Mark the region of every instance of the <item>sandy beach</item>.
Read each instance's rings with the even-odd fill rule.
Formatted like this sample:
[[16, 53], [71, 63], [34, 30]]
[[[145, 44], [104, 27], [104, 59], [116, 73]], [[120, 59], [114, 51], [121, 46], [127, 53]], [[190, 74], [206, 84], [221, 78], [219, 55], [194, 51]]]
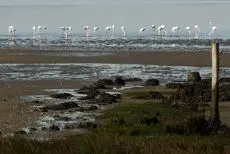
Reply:
[[[161, 51], [157, 52], [109, 52], [97, 54], [88, 52], [72, 51], [41, 51], [37, 50], [33, 51], [27, 50], [18, 50], [2, 49], [0, 52], [1, 57], [0, 58], [0, 63], [59, 63], [112, 63], [117, 64], [121, 63], [126, 64], [150, 64], [159, 65], [182, 66], [196, 66], [200, 67], [211, 66], [211, 51], [183, 52], [172, 51], [168, 52]], [[225, 51], [221, 54], [220, 59], [220, 65], [224, 67], [230, 66], [230, 53]], [[87, 53], [87, 56], [83, 55]]]

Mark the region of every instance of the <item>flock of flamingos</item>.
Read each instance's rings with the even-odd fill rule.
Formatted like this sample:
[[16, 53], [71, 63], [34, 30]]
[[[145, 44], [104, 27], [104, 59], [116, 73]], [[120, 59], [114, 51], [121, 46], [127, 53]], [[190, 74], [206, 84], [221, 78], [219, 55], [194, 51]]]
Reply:
[[[171, 28], [171, 30], [170, 34], [173, 36], [179, 36], [179, 33], [182, 28], [183, 28], [189, 38], [194, 34], [196, 38], [198, 38], [200, 34], [200, 30], [198, 25], [195, 25], [191, 27], [190, 26], [184, 27], [185, 28], [181, 27], [175, 26]], [[162, 36], [166, 36], [167, 34], [166, 29], [166, 25], [161, 25], [157, 27], [156, 25], [151, 25], [151, 27], [153, 35]], [[41, 34], [45, 34], [45, 33], [47, 30], [47, 26], [40, 25], [38, 26], [33, 26], [32, 28], [33, 38], [35, 39], [39, 38]], [[95, 37], [98, 30], [99, 32], [100, 28], [100, 27], [91, 27], [87, 25], [83, 27], [83, 28], [86, 37], [94, 36]], [[68, 25], [62, 27], [60, 27], [61, 33], [61, 35], [66, 39], [70, 38], [71, 36], [72, 27]], [[104, 29], [106, 37], [113, 37], [115, 36], [115, 32], [117, 28], [115, 25], [110, 25], [104, 28]], [[8, 28], [8, 37], [11, 38], [15, 38], [16, 31], [16, 27], [12, 25], [11, 24]], [[217, 29], [217, 27], [212, 25], [212, 21], [210, 20], [209, 24], [210, 26], [209, 37], [214, 37]], [[138, 37], [144, 37], [144, 33], [146, 30], [146, 28], [143, 28], [143, 27], [139, 29], [138, 33]], [[123, 33], [123, 37], [126, 37], [126, 28], [125, 26], [121, 26], [120, 29]]]

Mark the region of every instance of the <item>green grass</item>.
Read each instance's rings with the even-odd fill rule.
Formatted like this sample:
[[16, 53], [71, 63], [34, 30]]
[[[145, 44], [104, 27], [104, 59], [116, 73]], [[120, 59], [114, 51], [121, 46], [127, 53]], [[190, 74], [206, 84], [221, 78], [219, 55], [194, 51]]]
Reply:
[[170, 106], [160, 103], [160, 101], [148, 99], [147, 100], [139, 99], [133, 99], [133, 96], [148, 91], [161, 91], [165, 97], [166, 96], [176, 91], [166, 89], [162, 86], [158, 86], [156, 87], [138, 88], [126, 90], [124, 92], [121, 103], [114, 105], [114, 107], [104, 111], [103, 115], [97, 118], [97, 121], [100, 122], [100, 126], [92, 130], [92, 133], [85, 135], [70, 136], [62, 140], [56, 140], [43, 141], [31, 140], [17, 137], [11, 138], [4, 138], [0, 139], [0, 153], [5, 154], [55, 154], [104, 154], [166, 154], [173, 154], [196, 153], [201, 154], [208, 153], [226, 153], [230, 152], [230, 132], [218, 133], [214, 133], [207, 135], [192, 134], [186, 135], [170, 134], [164, 131], [164, 127], [167, 122], [180, 121], [186, 120], [190, 115], [192, 113], [182, 110], [173, 108]]

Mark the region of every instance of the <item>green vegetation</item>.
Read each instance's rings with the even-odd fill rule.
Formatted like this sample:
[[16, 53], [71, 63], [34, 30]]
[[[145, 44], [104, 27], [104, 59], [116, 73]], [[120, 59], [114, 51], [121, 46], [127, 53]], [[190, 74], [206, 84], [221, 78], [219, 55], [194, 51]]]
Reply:
[[[70, 154], [74, 153], [99, 154], [113, 154], [117, 153], [121, 154], [125, 154], [129, 153], [136, 154], [142, 153], [147, 154], [155, 153], [160, 154], [171, 153], [175, 154], [194, 153], [226, 153], [230, 152], [229, 146], [230, 144], [230, 133], [226, 130], [221, 133], [214, 133], [209, 131], [208, 122], [204, 115], [172, 106], [161, 102], [161, 100], [153, 99], [144, 93], [146, 92], [155, 91], [161, 92], [164, 97], [168, 96], [175, 91], [171, 89], [166, 89], [161, 86], [154, 87], [140, 88], [125, 90], [122, 96], [122, 102], [109, 109], [105, 110], [102, 116], [98, 117], [97, 121], [99, 123], [97, 128], [91, 128], [92, 133], [85, 135], [71, 136], [61, 140], [38, 141], [25, 139], [16, 137], [3, 139], [0, 140], [0, 153], [8, 154], [23, 154], [30, 153], [49, 154], [53, 153], [58, 154], [62, 154], [66, 153]], [[135, 96], [143, 96], [138, 99]]]

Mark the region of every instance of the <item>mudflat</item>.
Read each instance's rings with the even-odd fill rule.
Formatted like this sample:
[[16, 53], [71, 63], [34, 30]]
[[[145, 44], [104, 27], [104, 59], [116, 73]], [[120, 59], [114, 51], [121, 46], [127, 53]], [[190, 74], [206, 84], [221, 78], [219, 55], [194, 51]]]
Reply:
[[[115, 52], [97, 53], [93, 53], [78, 51], [53, 51], [49, 50], [45, 51], [39, 50], [25, 50], [19, 49], [21, 50], [13, 49], [15, 50], [7, 49], [0, 49], [0, 63], [60, 63], [97, 63], [134, 64], [146, 64], [159, 65], [182, 66], [193, 66], [204, 67], [211, 66], [211, 51], [201, 51], [191, 52], [187, 51], [183, 52], [179, 51], [162, 51], [156, 52], [158, 51], [150, 52]], [[230, 66], [230, 52], [226, 51], [220, 55], [220, 64], [222, 67], [226, 67]]]

